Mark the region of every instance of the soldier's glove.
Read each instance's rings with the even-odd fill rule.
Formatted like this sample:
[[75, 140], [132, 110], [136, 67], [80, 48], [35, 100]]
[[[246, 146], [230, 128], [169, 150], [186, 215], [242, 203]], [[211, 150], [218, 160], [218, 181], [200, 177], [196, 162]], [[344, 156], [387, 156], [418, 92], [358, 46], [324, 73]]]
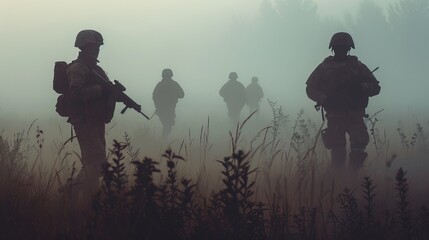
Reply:
[[123, 102], [122, 95], [123, 92], [122, 89], [119, 88], [115, 86], [114, 85], [112, 93], [117, 102]]

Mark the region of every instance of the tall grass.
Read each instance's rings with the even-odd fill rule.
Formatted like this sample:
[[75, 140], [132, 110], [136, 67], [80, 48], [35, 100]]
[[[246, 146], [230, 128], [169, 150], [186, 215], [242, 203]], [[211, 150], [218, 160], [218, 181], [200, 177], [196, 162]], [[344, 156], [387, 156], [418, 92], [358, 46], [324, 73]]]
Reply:
[[[285, 126], [286, 115], [273, 103], [274, 122], [261, 130], [245, 144], [245, 125], [251, 120], [251, 116], [237, 126], [234, 132], [229, 133], [230, 148], [223, 158], [210, 159], [214, 144], [210, 142], [210, 120], [199, 132], [199, 142], [194, 142], [190, 133], [176, 148], [173, 144], [157, 157], [141, 156], [142, 151], [134, 146], [130, 135], [125, 134], [123, 142], [114, 140], [110, 148], [109, 159], [104, 166], [100, 189], [89, 205], [74, 204], [71, 196], [75, 186], [72, 180], [79, 167], [77, 162], [70, 164], [65, 160], [72, 156], [62, 144], [57, 144], [53, 164], [49, 165], [45, 159], [43, 131], [39, 128], [34, 129], [35, 139], [30, 141], [30, 133], [20, 132], [10, 140], [0, 134], [0, 205], [0, 239], [221, 239], [428, 239], [429, 212], [426, 206], [417, 206], [410, 195], [414, 191], [403, 168], [398, 168], [391, 158], [380, 164], [387, 169], [395, 169], [394, 184], [386, 184], [382, 178], [365, 176], [359, 184], [341, 188], [343, 179], [330, 176], [326, 152], [318, 141], [321, 127], [306, 119], [303, 111], [299, 112], [292, 126], [289, 139], [279, 130]], [[398, 131], [404, 151], [396, 153], [403, 157], [409, 157], [427, 144], [422, 125], [416, 125], [414, 133], [407, 138], [405, 130]], [[378, 159], [382, 148], [388, 155], [387, 147], [376, 140], [378, 132], [373, 130], [374, 158]], [[57, 194], [57, 186], [68, 181], [68, 190], [61, 194]], [[26, 164], [30, 158], [34, 160], [32, 165]], [[285, 121], [275, 123], [276, 118]], [[213, 179], [208, 173], [217, 176]], [[392, 161], [387, 168], [388, 160]], [[394, 204], [389, 204], [391, 198]], [[196, 169], [197, 173], [190, 173]]]

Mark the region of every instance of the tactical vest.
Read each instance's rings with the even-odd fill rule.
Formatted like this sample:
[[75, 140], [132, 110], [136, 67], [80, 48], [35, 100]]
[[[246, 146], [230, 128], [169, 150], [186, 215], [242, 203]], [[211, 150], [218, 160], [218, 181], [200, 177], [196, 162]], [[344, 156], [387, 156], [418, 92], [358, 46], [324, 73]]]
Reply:
[[321, 90], [328, 97], [323, 107], [328, 111], [344, 111], [357, 110], [368, 107], [368, 96], [364, 93], [361, 85], [362, 79], [359, 63], [356, 57], [351, 56], [345, 61], [334, 61], [332, 57], [325, 59], [323, 66], [323, 72], [320, 86]]

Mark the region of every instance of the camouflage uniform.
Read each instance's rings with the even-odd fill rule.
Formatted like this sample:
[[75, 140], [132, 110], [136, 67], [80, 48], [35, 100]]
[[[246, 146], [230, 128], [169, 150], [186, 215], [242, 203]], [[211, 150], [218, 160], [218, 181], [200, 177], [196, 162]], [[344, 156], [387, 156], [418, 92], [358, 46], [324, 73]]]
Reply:
[[163, 136], [166, 137], [171, 131], [172, 127], [175, 123], [175, 110], [178, 99], [184, 97], [184, 92], [180, 85], [170, 77], [174, 76], [171, 69], [164, 69], [162, 75], [163, 79], [157, 84], [153, 92], [153, 100], [156, 108], [156, 112], [163, 126]]
[[366, 125], [364, 124], [365, 109], [368, 105], [369, 97], [377, 95], [380, 91], [380, 87], [377, 80], [365, 64], [359, 61], [356, 56], [347, 56], [343, 59], [339, 60], [332, 56], [325, 59], [312, 73], [308, 79], [306, 90], [308, 97], [324, 107], [328, 124], [327, 136], [331, 146], [331, 157], [333, 166], [337, 168], [344, 167], [346, 159], [346, 132], [349, 136], [351, 151], [349, 155], [350, 165], [353, 169], [360, 169], [367, 156], [365, 149], [369, 141], [369, 137]]
[[253, 76], [252, 81], [246, 88], [246, 96], [247, 104], [249, 107], [250, 114], [256, 110], [259, 113], [260, 106], [259, 105], [260, 100], [264, 97], [263, 91], [261, 87], [258, 83], [258, 78]]
[[219, 92], [220, 96], [222, 96], [227, 105], [228, 111], [228, 115], [233, 122], [237, 122], [239, 119], [240, 113], [242, 109], [246, 102], [246, 90], [242, 83], [237, 81], [238, 75], [233, 71], [230, 75], [230, 80], [222, 86]]
[[105, 124], [112, 119], [115, 107], [115, 99], [112, 91], [104, 88], [95, 82], [95, 76], [90, 72], [93, 70], [105, 78], [108, 79], [102, 68], [97, 65], [97, 59], [80, 52], [78, 58], [68, 65], [66, 73], [69, 86], [69, 92], [68, 96], [69, 108], [69, 117], [68, 121], [73, 125], [79, 144], [81, 151], [81, 155], [82, 169], [75, 180], [81, 187], [80, 190], [87, 192], [94, 193], [98, 188], [99, 177], [101, 176], [101, 167], [106, 161]]

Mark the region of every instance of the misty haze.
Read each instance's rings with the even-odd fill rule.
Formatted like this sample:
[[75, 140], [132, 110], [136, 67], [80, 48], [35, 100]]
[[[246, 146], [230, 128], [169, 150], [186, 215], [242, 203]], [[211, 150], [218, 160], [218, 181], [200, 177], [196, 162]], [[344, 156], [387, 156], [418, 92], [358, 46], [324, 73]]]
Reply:
[[[1, 48], [0, 143], [0, 239], [189, 239], [356, 239], [429, 239], [429, 189], [425, 179], [429, 168], [429, 111], [428, 93], [429, 89], [429, 0], [235, 0], [231, 1], [187, 0], [103, 1], [3, 0], [0, 10]], [[54, 65], [59, 61], [70, 63], [78, 57], [80, 50], [75, 44], [78, 32], [88, 29], [99, 31], [103, 40], [97, 60], [111, 82], [118, 80], [127, 89], [123, 92], [141, 106], [141, 111], [147, 118], [130, 107], [122, 114], [124, 103], [117, 102], [113, 117], [105, 126], [106, 149], [109, 166], [121, 171], [125, 174], [118, 178], [103, 171], [96, 197], [87, 205], [72, 201], [73, 179], [82, 168], [82, 154], [75, 130], [67, 117], [62, 117], [54, 110], [59, 94], [53, 90]], [[364, 120], [369, 137], [362, 169], [353, 177], [346, 171], [339, 173], [332, 169], [331, 154], [322, 141], [322, 133], [328, 122], [306, 93], [306, 82], [317, 66], [334, 53], [328, 46], [333, 35], [339, 32], [350, 33], [355, 46], [349, 51], [369, 68], [381, 88], [380, 93], [370, 97]], [[230, 94], [223, 88], [232, 77], [244, 86]], [[228, 94], [241, 103], [238, 115], [234, 115], [234, 106], [228, 103]], [[164, 111], [163, 104], [174, 101], [175, 108]], [[138, 185], [148, 187], [143, 195], [138, 195]], [[253, 93], [246, 96], [246, 89], [253, 81]], [[347, 152], [351, 151], [350, 138], [347, 134]], [[244, 102], [255, 96], [253, 105]], [[62, 186], [71, 187], [59, 192]]]

